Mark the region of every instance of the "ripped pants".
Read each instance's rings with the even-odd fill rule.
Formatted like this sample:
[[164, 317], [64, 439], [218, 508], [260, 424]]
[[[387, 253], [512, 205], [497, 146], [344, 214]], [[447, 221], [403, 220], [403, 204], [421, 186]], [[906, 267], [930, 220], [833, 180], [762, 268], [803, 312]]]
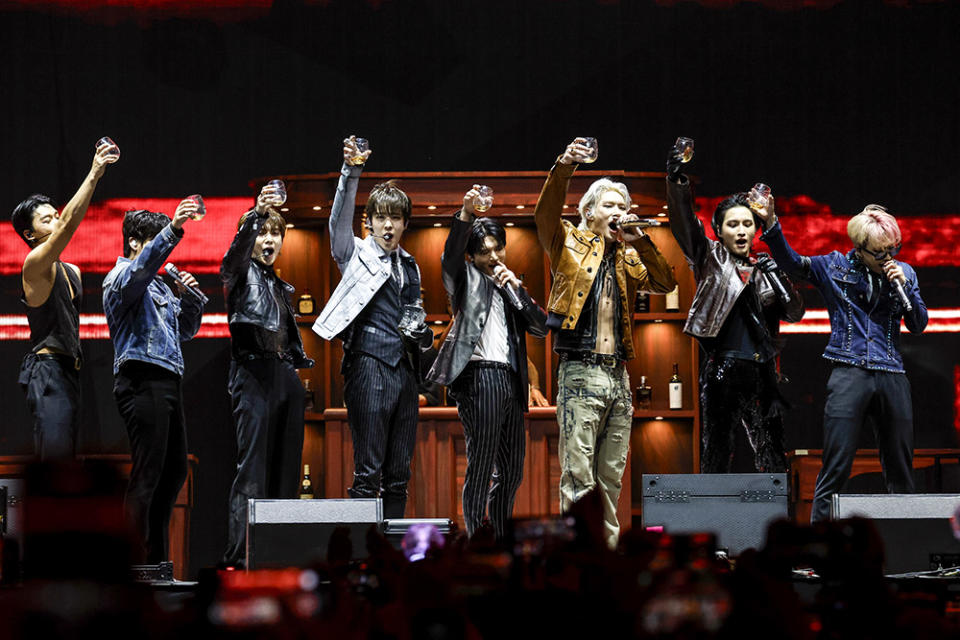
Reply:
[[561, 470], [560, 488], [560, 508], [562, 513], [597, 485], [601, 490], [604, 512], [604, 529], [608, 545], [612, 548], [616, 546], [620, 530], [617, 514], [617, 505], [622, 486], [621, 481], [628, 456], [633, 413], [628, 372], [622, 364], [612, 368], [575, 361], [567, 361], [560, 364], [557, 403], [557, 417], [559, 428], [559, 458]]

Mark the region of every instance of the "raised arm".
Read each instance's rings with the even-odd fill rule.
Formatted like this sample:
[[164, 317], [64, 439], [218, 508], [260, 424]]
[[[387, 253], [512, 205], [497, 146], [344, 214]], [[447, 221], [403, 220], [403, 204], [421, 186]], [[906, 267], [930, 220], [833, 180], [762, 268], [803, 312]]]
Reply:
[[794, 251], [785, 238], [782, 228], [777, 219], [775, 212], [774, 197], [770, 196], [766, 207], [756, 211], [762, 222], [764, 229], [761, 239], [767, 244], [775, 261], [791, 278], [808, 280], [815, 285], [819, 285], [819, 279], [815, 270], [811, 269], [811, 261], [810, 257], [800, 255]]
[[905, 263], [890, 260], [882, 265], [886, 276], [890, 281], [897, 279], [901, 281], [905, 294], [910, 301], [912, 308], [910, 312], [904, 310], [903, 315], [905, 325], [910, 332], [916, 334], [922, 333], [928, 324], [928, 313], [925, 303], [920, 295], [917, 276], [912, 267]]
[[478, 185], [474, 185], [464, 196], [462, 209], [454, 216], [441, 258], [442, 276], [443, 285], [451, 303], [454, 314], [458, 312], [462, 302], [459, 298], [465, 284], [466, 268], [464, 257], [472, 226], [476, 213], [473, 205], [474, 197], [478, 195]]
[[667, 204], [671, 231], [688, 261], [697, 269], [703, 261], [710, 246], [701, 222], [694, 213], [692, 192], [689, 179], [681, 171], [681, 162], [679, 152], [674, 148], [668, 153], [666, 186]]
[[331, 241], [331, 253], [338, 265], [344, 265], [351, 259], [354, 249], [354, 241], [353, 222], [355, 211], [355, 205], [359, 179], [363, 169], [363, 164], [353, 165], [347, 162], [353, 158], [362, 156], [364, 164], [372, 152], [368, 150], [362, 153], [357, 149], [355, 136], [351, 136], [343, 141], [344, 162], [341, 168], [341, 174], [336, 191], [328, 224]]
[[534, 216], [539, 241], [549, 259], [559, 251], [564, 240], [561, 223], [563, 206], [569, 186], [569, 182], [579, 163], [591, 153], [583, 138], [576, 138], [558, 159], [548, 175], [534, 210]]
[[126, 308], [137, 303], [145, 294], [148, 286], [183, 236], [182, 225], [196, 209], [196, 204], [191, 200], [183, 200], [178, 206], [172, 221], [144, 246], [138, 256], [107, 286], [116, 296], [116, 308], [111, 310], [116, 315], [121, 315]]
[[232, 289], [240, 278], [246, 274], [251, 259], [254, 246], [261, 229], [271, 213], [276, 213], [276, 207], [282, 203], [282, 199], [278, 194], [276, 188], [268, 184], [262, 188], [254, 208], [247, 212], [230, 246], [222, 259], [220, 271], [221, 279], [228, 290]]
[[110, 154], [116, 150], [115, 145], [101, 144], [96, 150], [90, 170], [77, 191], [59, 213], [59, 224], [50, 234], [48, 239], [31, 250], [24, 261], [22, 275], [24, 291], [29, 305], [36, 298], [46, 299], [55, 277], [53, 266], [68, 244], [85, 215], [97, 184], [104, 173], [106, 165], [117, 161], [118, 156]]

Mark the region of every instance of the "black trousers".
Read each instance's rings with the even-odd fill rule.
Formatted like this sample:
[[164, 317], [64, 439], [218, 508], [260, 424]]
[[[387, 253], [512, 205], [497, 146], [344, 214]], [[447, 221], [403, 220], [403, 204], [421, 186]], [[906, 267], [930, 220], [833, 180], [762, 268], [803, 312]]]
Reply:
[[405, 510], [408, 483], [411, 475], [410, 466], [414, 450], [418, 417], [418, 389], [415, 375], [403, 357], [394, 368], [375, 358], [362, 353], [353, 353], [345, 356], [344, 367], [344, 395], [353, 443], [354, 459], [354, 480], [348, 492], [352, 498], [383, 498], [383, 518], [402, 518]]
[[710, 356], [701, 371], [700, 386], [702, 418], [700, 473], [730, 473], [733, 457], [736, 430], [743, 426], [754, 453], [754, 464], [758, 472], [778, 473], [786, 471], [786, 461], [783, 440], [782, 410], [784, 406], [777, 385], [775, 362], [759, 363], [741, 359]]
[[482, 362], [468, 364], [450, 388], [457, 402], [459, 416], [464, 429], [467, 463], [462, 498], [463, 513], [468, 535], [472, 535], [482, 523], [485, 514], [489, 507], [489, 518], [498, 539], [504, 536], [506, 524], [512, 515], [516, 492], [522, 482], [525, 453], [524, 407], [518, 375], [506, 365]]
[[67, 356], [29, 353], [23, 358], [18, 379], [26, 395], [28, 408], [34, 419], [34, 431], [35, 453], [41, 460], [72, 459], [75, 455], [79, 426], [80, 404], [80, 388], [79, 371], [75, 368], [73, 359]]
[[811, 521], [816, 522], [829, 519], [832, 495], [840, 490], [849, 477], [856, 452], [860, 431], [867, 417], [872, 416], [885, 486], [890, 493], [912, 493], [914, 489], [912, 470], [913, 444], [913, 414], [910, 384], [904, 374], [869, 370], [847, 365], [835, 365], [827, 384], [828, 395], [825, 407], [823, 457], [822, 467], [817, 479]]
[[300, 467], [304, 435], [304, 389], [293, 365], [276, 357], [231, 362], [229, 388], [236, 431], [238, 454], [236, 474], [231, 488], [229, 500], [228, 543], [223, 562], [232, 565], [242, 564], [245, 556], [248, 500], [252, 498], [293, 498], [297, 496], [300, 479]]
[[125, 501], [126, 512], [141, 545], [139, 561], [155, 564], [168, 559], [168, 530], [174, 504], [187, 475], [187, 445], [180, 376], [159, 366], [129, 360], [123, 365], [115, 378], [114, 395], [129, 437], [132, 465]]

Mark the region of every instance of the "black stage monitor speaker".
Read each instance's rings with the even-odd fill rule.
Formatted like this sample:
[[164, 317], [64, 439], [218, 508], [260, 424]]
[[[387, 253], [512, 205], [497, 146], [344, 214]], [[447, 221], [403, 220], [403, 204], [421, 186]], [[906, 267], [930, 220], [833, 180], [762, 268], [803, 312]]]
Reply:
[[642, 479], [643, 487], [642, 520], [644, 528], [663, 527], [664, 532], [674, 534], [708, 532], [716, 534], [718, 547], [726, 550], [729, 555], [734, 556], [749, 548], [761, 548], [769, 522], [788, 517], [786, 473], [772, 474], [643, 474]]
[[864, 517], [872, 520], [885, 544], [885, 573], [892, 574], [926, 571], [960, 565], [960, 543], [952, 534], [950, 519], [960, 502], [960, 494], [834, 494], [832, 498], [831, 515], [833, 519]]
[[404, 537], [409, 529], [415, 525], [423, 524], [426, 525], [431, 525], [436, 528], [439, 534], [446, 540], [449, 536], [456, 528], [452, 520], [445, 518], [410, 518], [406, 519], [392, 519], [384, 520], [383, 524], [384, 528], [383, 531], [384, 535], [394, 548], [401, 550]]
[[354, 560], [367, 557], [366, 534], [371, 525], [378, 528], [383, 520], [381, 499], [362, 499], [274, 500], [252, 499], [248, 503], [247, 546], [246, 566], [250, 569], [306, 566], [317, 560], [324, 560], [331, 535], [338, 526], [349, 529]]

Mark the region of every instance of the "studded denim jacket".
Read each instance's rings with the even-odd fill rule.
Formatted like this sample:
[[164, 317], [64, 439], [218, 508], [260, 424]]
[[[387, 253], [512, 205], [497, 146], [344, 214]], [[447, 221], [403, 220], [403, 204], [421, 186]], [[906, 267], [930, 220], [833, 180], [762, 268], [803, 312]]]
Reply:
[[894, 288], [883, 278], [878, 298], [871, 302], [867, 268], [856, 256], [853, 250], [845, 254], [836, 251], [820, 256], [801, 256], [791, 248], [784, 237], [781, 225], [777, 223], [762, 235], [777, 263], [792, 276], [808, 280], [819, 290], [826, 304], [831, 324], [831, 335], [822, 357], [826, 359], [872, 370], [903, 373], [904, 369], [899, 347], [901, 317], [911, 333], [920, 334], [928, 323], [927, 309], [920, 295], [916, 273], [907, 263], [898, 262], [906, 278], [904, 289], [913, 307], [913, 311], [907, 314]]

